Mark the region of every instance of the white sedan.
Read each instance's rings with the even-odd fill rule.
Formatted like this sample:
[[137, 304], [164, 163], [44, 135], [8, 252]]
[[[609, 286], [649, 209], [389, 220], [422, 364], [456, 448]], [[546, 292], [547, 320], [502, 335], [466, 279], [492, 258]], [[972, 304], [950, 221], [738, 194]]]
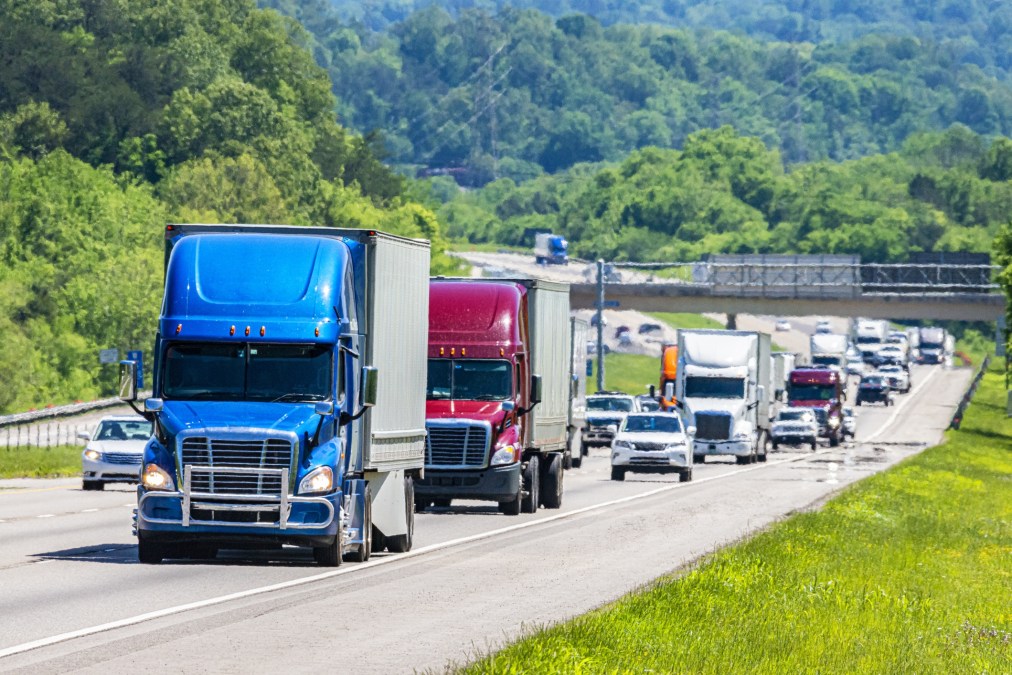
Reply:
[[908, 393], [911, 388], [909, 373], [902, 367], [898, 365], [883, 365], [878, 368], [877, 373], [885, 378], [893, 390], [904, 393]]
[[110, 416], [102, 419], [92, 434], [81, 432], [80, 437], [88, 442], [82, 454], [83, 490], [103, 490], [105, 483], [137, 483], [139, 479], [144, 449], [152, 433], [152, 423], [137, 416]]
[[681, 419], [676, 413], [662, 412], [631, 413], [624, 420], [611, 444], [611, 479], [619, 481], [624, 480], [626, 472], [641, 473], [678, 473], [682, 482], [690, 481], [692, 477], [692, 439], [694, 428], [684, 428]]

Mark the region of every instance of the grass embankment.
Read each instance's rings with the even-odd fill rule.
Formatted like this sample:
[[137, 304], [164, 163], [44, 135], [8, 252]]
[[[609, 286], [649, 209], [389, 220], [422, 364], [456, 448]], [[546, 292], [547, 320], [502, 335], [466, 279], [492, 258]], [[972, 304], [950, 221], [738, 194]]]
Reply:
[[76, 476], [81, 475], [81, 453], [84, 447], [77, 445], [69, 446], [41, 447], [0, 447], [0, 478], [21, 478], [25, 477], [44, 478]]
[[948, 432], [947, 442], [847, 489], [817, 512], [794, 516], [749, 541], [714, 554], [680, 578], [672, 578], [590, 614], [535, 635], [473, 665], [467, 672], [482, 673], [702, 672], [965, 673], [1012, 672], [1012, 456], [1012, 420], [1005, 417], [1003, 382], [993, 371], [986, 376], [960, 430]]

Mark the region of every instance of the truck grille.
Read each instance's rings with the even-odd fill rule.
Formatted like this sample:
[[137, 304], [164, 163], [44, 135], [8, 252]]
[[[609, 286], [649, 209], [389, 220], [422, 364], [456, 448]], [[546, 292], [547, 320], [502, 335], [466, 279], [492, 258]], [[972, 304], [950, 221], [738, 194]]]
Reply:
[[725, 413], [716, 413], [700, 412], [695, 415], [696, 427], [696, 438], [700, 439], [721, 441], [730, 439], [731, 435], [731, 416]]
[[442, 468], [459, 467], [482, 467], [486, 465], [487, 450], [489, 446], [490, 426], [486, 424], [462, 424], [444, 425], [437, 422], [427, 423], [426, 457], [425, 465]]
[[181, 455], [183, 466], [202, 466], [218, 468], [214, 473], [194, 471], [191, 486], [192, 491], [211, 494], [278, 495], [281, 491], [281, 474], [255, 475], [228, 472], [221, 467], [274, 469], [283, 469], [286, 473], [290, 470], [292, 454], [292, 444], [288, 439], [274, 438], [256, 440], [214, 439], [203, 437], [183, 438]]

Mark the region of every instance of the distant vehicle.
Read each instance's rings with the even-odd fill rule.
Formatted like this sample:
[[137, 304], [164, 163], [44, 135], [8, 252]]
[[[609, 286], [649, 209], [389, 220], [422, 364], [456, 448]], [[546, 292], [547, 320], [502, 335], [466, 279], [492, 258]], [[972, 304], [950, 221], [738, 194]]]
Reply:
[[866, 367], [864, 362], [859, 355], [858, 357], [848, 357], [846, 368], [848, 374], [853, 375], [860, 376], [864, 374], [866, 370]]
[[894, 404], [894, 398], [892, 389], [884, 376], [875, 374], [863, 376], [859, 384], [856, 399], [856, 405], [860, 406], [864, 403], [871, 403], [875, 402], [882, 403], [886, 406], [890, 406]]
[[638, 331], [641, 335], [654, 332], [658, 332], [662, 330], [662, 325], [655, 323], [644, 323], [639, 326]]
[[854, 439], [856, 431], [856, 418], [854, 410], [851, 406], [845, 406], [843, 409], [843, 428], [846, 436], [848, 436], [852, 439]]
[[[618, 283], [622, 281], [622, 274], [610, 263], [603, 264], [603, 274], [605, 283]], [[596, 283], [597, 279], [597, 268], [596, 264], [591, 264], [586, 267], [583, 272], [583, 276], [587, 281]]]
[[[595, 340], [587, 341], [587, 350], [590, 357], [592, 358], [596, 357], [597, 351], [597, 343]], [[611, 348], [607, 344], [603, 344], [603, 352], [607, 354], [611, 353]]]
[[628, 414], [611, 443], [611, 480], [623, 481], [626, 473], [679, 473], [680, 482], [690, 481], [692, 477], [693, 455], [693, 428], [684, 429], [679, 415], [667, 412]]
[[816, 323], [815, 331], [817, 334], [832, 333], [833, 329], [831, 322], [827, 320], [821, 320]]
[[640, 395], [636, 397], [641, 411], [646, 412], [660, 411], [660, 402], [654, 397], [647, 395]]
[[630, 332], [630, 327], [626, 325], [622, 325], [617, 327], [615, 331], [615, 337], [617, 338], [621, 337], [622, 334], [626, 334]]
[[772, 447], [776, 450], [781, 444], [792, 445], [808, 444], [812, 450], [816, 450], [819, 431], [819, 426], [813, 409], [805, 407], [790, 407], [781, 409], [771, 426], [771, 435]]
[[879, 350], [884, 345], [888, 334], [889, 326], [888, 322], [881, 320], [859, 319], [856, 324], [855, 331], [855, 340], [866, 363], [872, 363]]
[[775, 331], [780, 332], [791, 331], [791, 324], [788, 320], [784, 319], [778, 319], [775, 323]]
[[[591, 315], [590, 321], [590, 325], [594, 327], [598, 326], [598, 315], [596, 312]], [[601, 322], [600, 320], [602, 326], [607, 326], [608, 322], [607, 317], [601, 315]]]
[[874, 362], [880, 365], [894, 365], [906, 367], [908, 363], [906, 352], [902, 347], [894, 344], [887, 344], [880, 349], [876, 355]]
[[945, 362], [946, 340], [947, 333], [943, 328], [937, 327], [921, 327], [919, 330], [919, 362], [929, 364], [941, 364]]
[[893, 390], [903, 393], [909, 393], [911, 386], [909, 374], [904, 368], [898, 365], [889, 364], [881, 366], [876, 373], [885, 377]]
[[820, 423], [819, 435], [828, 438], [830, 446], [837, 447], [841, 438], [841, 414], [842, 401], [845, 397], [845, 391], [841, 377], [837, 371], [829, 368], [801, 368], [790, 372], [788, 399], [791, 407], [808, 407], [816, 410], [817, 419]]
[[81, 486], [85, 490], [103, 490], [106, 483], [139, 483], [144, 448], [152, 433], [152, 422], [134, 415], [132, 416], [113, 416], [102, 418], [93, 433], [81, 432], [78, 437], [88, 442], [82, 456], [83, 481]]
[[534, 251], [537, 264], [560, 264], [565, 265], [569, 263], [568, 254], [568, 241], [562, 236], [549, 233], [539, 233], [535, 235], [535, 242]]
[[610, 445], [622, 422], [629, 413], [640, 412], [639, 404], [636, 397], [622, 392], [607, 391], [587, 396], [586, 428], [583, 434], [583, 444], [587, 447]]
[[841, 376], [845, 388], [847, 384], [846, 357], [848, 345], [848, 339], [846, 335], [829, 333], [818, 333], [810, 337], [810, 351], [812, 366], [825, 366], [835, 369]]
[[618, 337], [618, 342], [620, 346], [627, 347], [632, 344], [631, 333], [628, 331], [621, 333]]

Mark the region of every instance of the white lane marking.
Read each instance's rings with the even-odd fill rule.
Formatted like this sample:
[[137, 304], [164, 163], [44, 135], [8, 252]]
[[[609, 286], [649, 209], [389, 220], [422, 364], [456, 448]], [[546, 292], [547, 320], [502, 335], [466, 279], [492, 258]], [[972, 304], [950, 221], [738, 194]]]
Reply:
[[185, 612], [217, 605], [254, 596], [309, 584], [423, 555], [456, 546], [494, 537], [503, 534], [542, 525], [578, 515], [650, 497], [676, 489], [687, 489], [697, 485], [764, 468], [808, 459], [814, 455], [829, 453], [831, 449], [827, 448], [812, 453], [763, 463], [692, 481], [688, 483], [674, 483], [649, 491], [514, 525], [431, 545], [393, 556], [376, 559], [366, 562], [311, 576], [238, 592], [154, 611], [108, 623], [51, 636], [0, 650], [0, 658], [6, 657], [63, 642], [141, 623]]
[[920, 382], [909, 395], [907, 395], [900, 405], [894, 406], [894, 411], [878, 431], [860, 442], [865, 443], [869, 443], [889, 429], [898, 416], [913, 399], [941, 369], [932, 369], [931, 373]]
[[55, 514], [44, 514], [40, 515], [37, 515], [36, 518], [50, 518], [55, 517]]
[[97, 512], [100, 510], [96, 508], [92, 508], [90, 509], [86, 509], [81, 511], [80, 513], [90, 513]]

